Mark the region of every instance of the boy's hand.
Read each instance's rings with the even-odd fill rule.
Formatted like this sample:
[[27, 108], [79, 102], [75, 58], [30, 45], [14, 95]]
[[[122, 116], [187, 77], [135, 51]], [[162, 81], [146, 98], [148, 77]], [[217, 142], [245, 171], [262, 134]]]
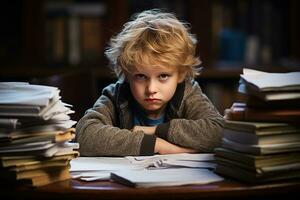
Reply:
[[156, 126], [134, 126], [132, 130], [133, 132], [136, 131], [142, 131], [146, 134], [150, 135], [154, 135], [154, 134], [156, 130]]
[[193, 149], [181, 147], [166, 141], [162, 139], [157, 137], [156, 139], [155, 148], [154, 152], [156, 153], [163, 154], [167, 154], [184, 153], [196, 153], [197, 151]]

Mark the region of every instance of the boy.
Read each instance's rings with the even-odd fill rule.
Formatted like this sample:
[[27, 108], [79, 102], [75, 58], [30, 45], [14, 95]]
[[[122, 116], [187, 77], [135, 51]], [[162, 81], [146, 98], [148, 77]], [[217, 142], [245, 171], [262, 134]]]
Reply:
[[196, 39], [190, 34], [186, 25], [181, 22], [171, 13], [165, 13], [158, 10], [149, 10], [136, 15], [133, 20], [126, 23], [122, 31], [111, 39], [109, 48], [105, 52], [112, 65], [119, 80], [105, 88], [93, 108], [89, 109], [77, 125], [77, 139], [80, 144], [80, 153], [84, 156], [115, 156], [164, 154], [173, 153], [204, 152], [210, 152], [220, 144], [223, 121], [222, 117], [201, 90], [198, 84], [192, 79], [198, 74], [196, 68], [200, 63], [199, 58], [194, 56], [195, 52]]

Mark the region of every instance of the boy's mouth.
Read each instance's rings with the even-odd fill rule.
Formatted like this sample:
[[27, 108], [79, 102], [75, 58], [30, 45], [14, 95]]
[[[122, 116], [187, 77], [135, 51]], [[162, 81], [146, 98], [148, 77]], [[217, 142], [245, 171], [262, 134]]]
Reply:
[[155, 102], [160, 101], [160, 99], [152, 98], [146, 98], [145, 101], [148, 102]]

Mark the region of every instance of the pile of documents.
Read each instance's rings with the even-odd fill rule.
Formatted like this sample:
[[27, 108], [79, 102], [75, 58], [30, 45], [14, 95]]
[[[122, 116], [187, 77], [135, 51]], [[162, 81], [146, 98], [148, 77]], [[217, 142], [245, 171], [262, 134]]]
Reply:
[[71, 174], [73, 178], [79, 178], [84, 181], [105, 180], [110, 180], [129, 186], [138, 187], [174, 186], [196, 184], [203, 184], [215, 182], [224, 180], [223, 178], [213, 172], [215, 168], [215, 160], [213, 154], [169, 154], [167, 155], [141, 156], [113, 157], [79, 157], [71, 161]]
[[297, 125], [300, 123], [300, 107], [299, 103], [300, 97], [300, 72], [278, 73], [268, 73], [249, 69], [245, 69], [241, 76], [238, 91], [245, 99], [243, 103], [234, 103], [230, 109], [226, 109], [225, 112], [226, 118], [231, 120], [252, 121], [284, 122]]
[[271, 73], [261, 72], [256, 70], [244, 69], [244, 73], [240, 78], [239, 92], [244, 95], [244, 102], [235, 102], [230, 109], [225, 109], [225, 119], [226, 119], [223, 137], [222, 147], [215, 150], [217, 163], [216, 172], [225, 175], [242, 180], [250, 182], [262, 182], [279, 180], [296, 178], [300, 178], [300, 129], [299, 125], [300, 119], [300, 72], [280, 73]]
[[69, 165], [70, 160], [78, 156], [78, 152], [73, 149], [78, 149], [78, 144], [69, 142], [74, 138], [75, 129], [71, 127], [77, 123], [68, 116], [73, 112], [68, 104], [63, 103], [59, 94], [59, 89], [54, 87], [35, 85], [23, 82], [0, 82], [0, 171], [1, 181], [10, 184], [26, 184], [32, 186], [39, 186], [70, 178]]

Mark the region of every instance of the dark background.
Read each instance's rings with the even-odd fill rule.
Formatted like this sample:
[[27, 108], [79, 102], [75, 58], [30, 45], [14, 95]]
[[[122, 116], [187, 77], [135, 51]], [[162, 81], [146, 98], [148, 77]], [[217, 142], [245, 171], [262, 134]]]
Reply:
[[108, 63], [103, 54], [106, 45], [110, 37], [118, 32], [133, 13], [152, 8], [161, 8], [167, 11], [174, 12], [180, 19], [190, 23], [192, 33], [196, 35], [198, 39], [197, 54], [202, 60], [203, 73], [197, 79], [206, 93], [222, 114], [238, 97], [236, 90], [240, 73], [244, 67], [273, 72], [300, 71], [299, 62], [300, 58], [299, 1], [295, 0], [178, 0], [123, 0], [102, 0], [94, 1], [75, 0], [55, 1], [46, 0], [36, 1], [32, 0], [22, 1], [11, 0], [9, 1], [1, 1], [0, 34], [0, 81], [27, 81], [34, 83], [51, 85], [60, 87], [63, 101], [74, 105], [76, 113], [73, 118], [77, 120], [81, 117], [86, 109], [90, 107], [100, 94], [103, 87], [109, 83], [114, 82], [115, 78], [108, 67]]

